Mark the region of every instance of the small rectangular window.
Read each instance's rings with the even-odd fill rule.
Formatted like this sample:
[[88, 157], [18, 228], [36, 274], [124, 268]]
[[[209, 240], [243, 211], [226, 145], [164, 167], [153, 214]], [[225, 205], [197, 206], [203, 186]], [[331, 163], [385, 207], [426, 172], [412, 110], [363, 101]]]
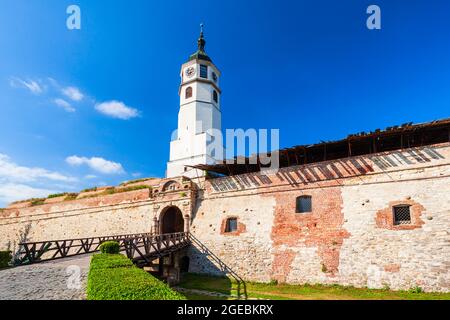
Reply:
[[225, 232], [232, 232], [237, 231], [237, 218], [229, 218], [228, 220], [227, 218]]
[[202, 78], [206, 78], [207, 80], [208, 76], [208, 66], [206, 65], [200, 65], [200, 77]]
[[411, 223], [410, 206], [406, 205], [402, 206], [397, 206], [393, 208], [394, 214], [394, 225], [400, 225], [409, 224]]
[[312, 212], [312, 200], [311, 196], [301, 196], [296, 198], [296, 213], [301, 213]]

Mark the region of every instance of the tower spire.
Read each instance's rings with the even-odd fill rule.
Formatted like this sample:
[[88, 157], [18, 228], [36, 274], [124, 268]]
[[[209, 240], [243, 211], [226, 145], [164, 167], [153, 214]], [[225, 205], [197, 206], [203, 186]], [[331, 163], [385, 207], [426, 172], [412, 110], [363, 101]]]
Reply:
[[204, 37], [204, 25], [202, 22], [200, 25], [200, 33], [199, 37], [197, 41], [198, 48], [196, 52], [189, 57], [189, 60], [203, 60], [212, 62], [211, 58], [206, 54], [205, 49], [206, 41]]
[[205, 41], [203, 32], [204, 30], [204, 25], [202, 22], [200, 25], [200, 35], [198, 41], [198, 51], [202, 53], [206, 52], [205, 51], [205, 47], [206, 41]]

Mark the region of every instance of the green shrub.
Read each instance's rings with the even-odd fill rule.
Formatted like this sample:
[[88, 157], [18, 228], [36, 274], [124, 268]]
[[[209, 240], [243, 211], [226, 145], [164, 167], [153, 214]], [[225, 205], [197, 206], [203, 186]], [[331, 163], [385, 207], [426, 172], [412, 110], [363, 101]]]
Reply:
[[67, 195], [67, 193], [60, 193], [58, 194], [52, 194], [47, 197], [48, 199], [60, 197]]
[[107, 269], [123, 267], [132, 267], [133, 265], [132, 261], [121, 254], [97, 254], [92, 256], [90, 267], [91, 270], [96, 269]]
[[92, 256], [88, 278], [87, 291], [87, 296], [88, 300], [185, 300], [184, 296], [171, 289], [165, 284], [143, 270], [138, 268], [132, 264], [130, 260], [124, 256], [119, 254], [105, 254], [103, 253]]
[[132, 180], [124, 182], [121, 183], [120, 186], [125, 186], [131, 184], [142, 182], [152, 179], [153, 178], [142, 178], [140, 179]]
[[90, 195], [85, 195], [87, 196], [82, 197], [82, 199], [89, 198], [93, 198], [106, 195], [110, 195], [114, 194], [119, 193], [134, 191], [138, 190], [147, 189], [151, 190], [152, 188], [151, 186], [143, 185], [135, 185], [137, 186], [133, 186], [122, 188], [120, 188], [110, 187], [99, 193]]
[[12, 255], [11, 251], [0, 251], [0, 269], [8, 267], [12, 259]]
[[77, 199], [77, 198], [79, 194], [77, 193], [70, 193], [65, 197], [64, 201], [69, 201]]
[[408, 291], [411, 293], [422, 293], [423, 291], [423, 289], [421, 287], [417, 286], [412, 288]]
[[46, 199], [44, 198], [40, 198], [38, 199], [32, 199], [31, 204], [31, 206], [35, 206], [42, 205], [44, 204]]
[[110, 254], [118, 254], [120, 250], [120, 247], [118, 242], [114, 241], [106, 241], [100, 245], [100, 252]]
[[114, 190], [118, 193], [123, 192], [135, 191], [137, 190], [148, 189], [152, 189], [152, 187], [151, 186], [143, 185], [135, 185], [137, 186], [133, 186], [122, 188], [123, 189], [118, 189]]
[[93, 188], [88, 188], [81, 191], [82, 192], [90, 192], [97, 191], [97, 187], [91, 187]]
[[116, 191], [115, 187], [109, 187], [107, 188], [102, 192], [100, 194], [94, 195], [92, 196], [104, 195], [108, 195], [116, 193]]

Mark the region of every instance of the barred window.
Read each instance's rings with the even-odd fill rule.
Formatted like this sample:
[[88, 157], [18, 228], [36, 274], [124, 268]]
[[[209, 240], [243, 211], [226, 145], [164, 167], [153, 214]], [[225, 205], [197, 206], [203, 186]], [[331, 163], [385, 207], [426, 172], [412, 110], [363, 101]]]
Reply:
[[229, 218], [226, 220], [226, 224], [225, 231], [227, 233], [237, 231], [237, 218]]
[[410, 224], [411, 222], [410, 206], [408, 205], [402, 205], [398, 206], [395, 206], [393, 209], [394, 221], [394, 225], [399, 225]]
[[312, 197], [310, 196], [300, 196], [296, 198], [296, 213], [301, 213], [312, 212]]

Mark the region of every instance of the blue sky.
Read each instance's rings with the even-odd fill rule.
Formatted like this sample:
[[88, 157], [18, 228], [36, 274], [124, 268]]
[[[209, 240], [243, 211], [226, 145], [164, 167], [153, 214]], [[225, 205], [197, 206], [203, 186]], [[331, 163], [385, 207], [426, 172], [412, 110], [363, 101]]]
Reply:
[[[180, 65], [195, 51], [200, 22], [205, 22], [206, 50], [221, 71], [223, 128], [280, 128], [280, 147], [344, 138], [347, 134], [410, 122], [424, 122], [449, 116], [450, 94], [450, 2], [445, 0], [423, 1], [322, 1], [126, 1], [74, 0], [68, 1], [0, 0], [0, 207], [12, 200], [62, 191], [77, 191], [89, 186], [114, 184], [139, 177], [163, 176], [168, 158], [170, 137], [177, 124], [179, 72]], [[382, 14], [382, 30], [366, 29], [366, 8], [371, 4], [379, 4]], [[66, 8], [71, 4], [80, 5], [82, 15], [82, 30], [66, 29]]]

